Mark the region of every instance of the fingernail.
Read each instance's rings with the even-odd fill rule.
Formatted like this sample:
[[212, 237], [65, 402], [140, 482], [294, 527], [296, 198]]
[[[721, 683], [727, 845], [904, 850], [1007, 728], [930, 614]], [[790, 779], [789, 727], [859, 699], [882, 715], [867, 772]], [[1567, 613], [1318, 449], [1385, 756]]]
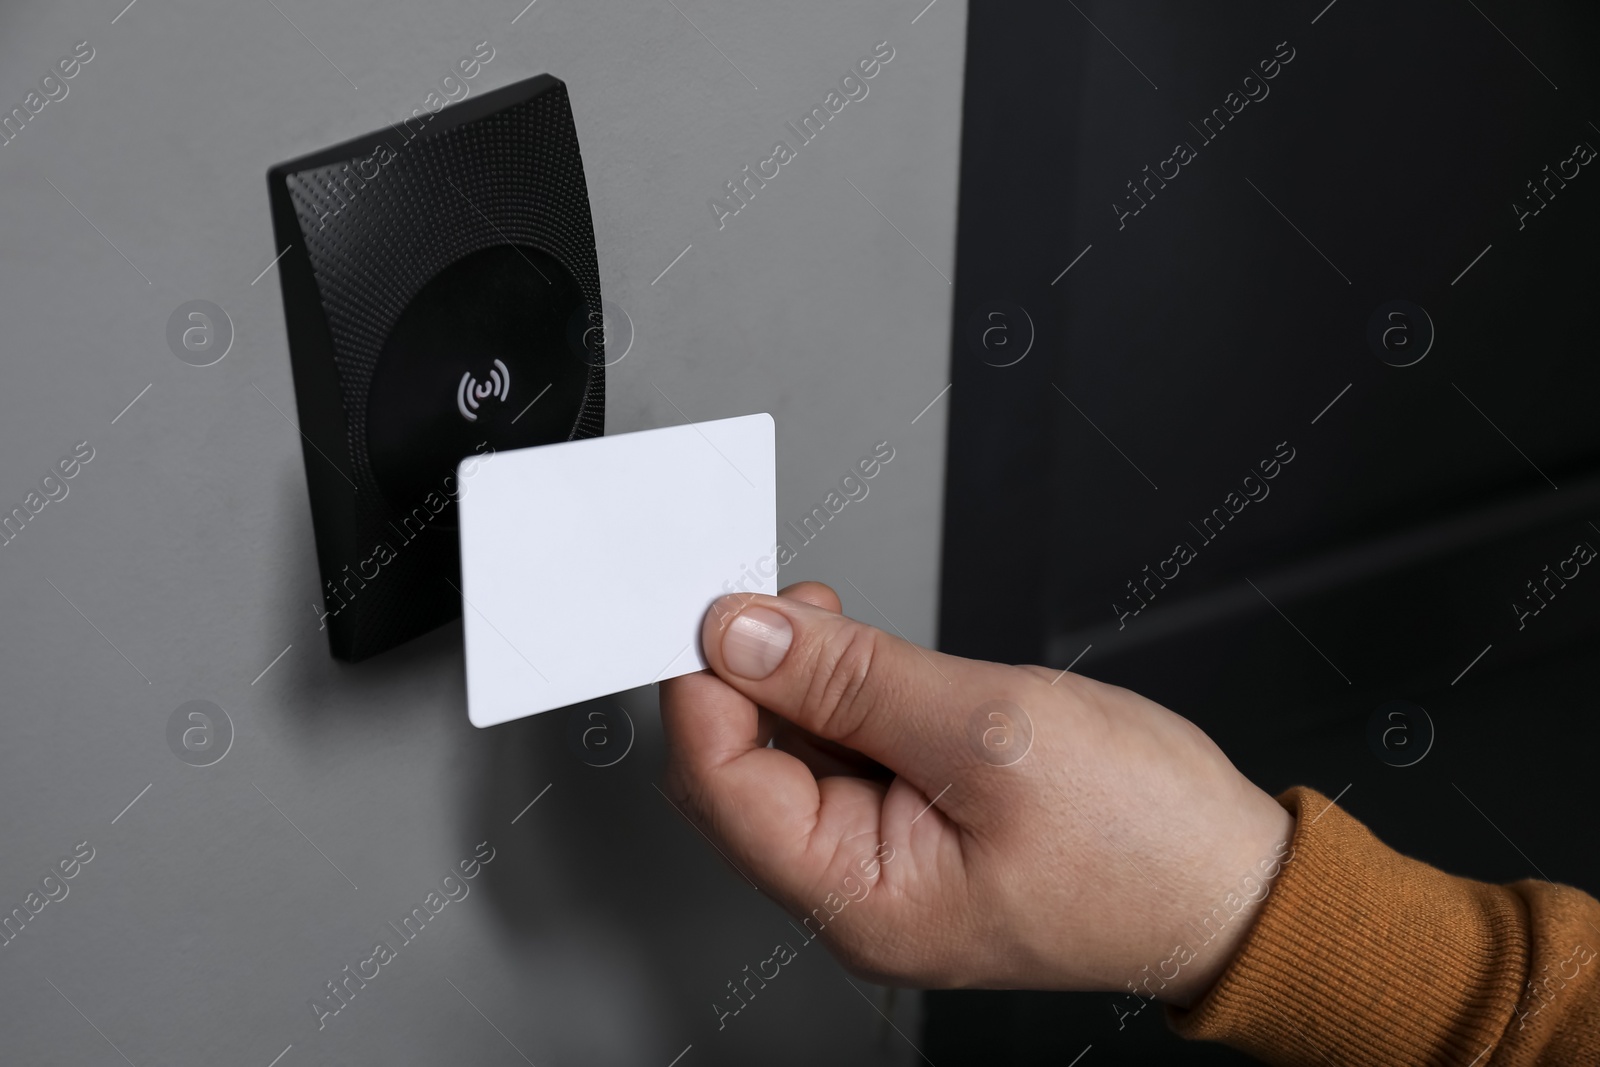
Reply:
[[726, 668], [735, 675], [752, 680], [764, 679], [776, 670], [783, 660], [792, 642], [792, 629], [785, 616], [766, 608], [752, 605], [736, 617], [728, 627], [722, 643], [723, 658]]

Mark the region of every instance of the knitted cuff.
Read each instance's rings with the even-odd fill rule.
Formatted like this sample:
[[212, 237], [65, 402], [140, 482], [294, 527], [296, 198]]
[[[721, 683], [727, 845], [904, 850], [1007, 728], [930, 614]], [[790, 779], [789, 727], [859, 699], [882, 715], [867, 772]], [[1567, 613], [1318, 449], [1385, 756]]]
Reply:
[[1239, 953], [1206, 996], [1189, 1010], [1168, 1008], [1168, 1024], [1181, 1036], [1223, 1042], [1270, 1063], [1363, 1065], [1472, 1063], [1504, 1033], [1529, 968], [1529, 915], [1522, 898], [1510, 889], [1451, 876], [1390, 850], [1360, 823], [1313, 790], [1297, 786], [1277, 799], [1296, 819], [1292, 850]]

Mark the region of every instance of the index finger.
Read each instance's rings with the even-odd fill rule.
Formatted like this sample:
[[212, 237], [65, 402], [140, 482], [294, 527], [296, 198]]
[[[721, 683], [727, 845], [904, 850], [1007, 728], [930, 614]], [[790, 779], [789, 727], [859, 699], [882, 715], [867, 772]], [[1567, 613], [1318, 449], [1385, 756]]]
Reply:
[[661, 713], [669, 750], [668, 791], [690, 819], [700, 825], [733, 865], [787, 906], [796, 907], [829, 879], [830, 872], [855, 857], [851, 850], [877, 833], [884, 786], [859, 778], [833, 777], [818, 781], [797, 757], [759, 743], [756, 704], [708, 672], [673, 679], [661, 684]]

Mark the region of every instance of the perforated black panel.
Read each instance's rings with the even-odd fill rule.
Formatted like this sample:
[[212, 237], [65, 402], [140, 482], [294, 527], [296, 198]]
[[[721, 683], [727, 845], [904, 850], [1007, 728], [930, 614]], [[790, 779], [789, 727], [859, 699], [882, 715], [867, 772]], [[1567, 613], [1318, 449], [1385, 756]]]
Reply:
[[[374, 139], [370, 182], [362, 178], [353, 161], [301, 172], [287, 178], [334, 342], [353, 459], [364, 499], [375, 487], [364, 444], [367, 392], [378, 355], [397, 318], [417, 292], [442, 269], [471, 252], [503, 244], [529, 244], [562, 261], [578, 282], [590, 306], [599, 309], [601, 297], [586, 186], [564, 86], [557, 85], [533, 100], [433, 137], [424, 133], [405, 142], [402, 125]], [[594, 436], [603, 431], [603, 367], [595, 366], [572, 437]], [[394, 158], [380, 165], [379, 145], [388, 147]]]
[[[458, 549], [454, 531], [430, 529], [408, 537], [419, 524], [380, 492], [367, 446], [369, 393], [380, 353], [401, 314], [422, 288], [441, 271], [471, 253], [506, 244], [541, 250], [560, 262], [577, 282], [585, 304], [598, 313], [601, 295], [585, 177], [565, 86], [555, 79], [539, 78], [544, 88], [503, 108], [462, 121], [455, 107], [351, 142], [303, 169], [279, 168], [298, 228], [299, 245], [312, 276], [332, 360], [343, 424], [342, 455], [327, 457], [349, 477], [333, 490], [346, 499], [319, 501], [319, 474], [311, 449], [329, 450], [337, 430], [308, 436], [308, 467], [314, 508], [345, 509], [338, 521], [318, 521], [319, 552], [325, 581], [334, 583], [339, 597], [328, 599], [336, 653], [357, 660], [458, 614]], [[586, 387], [565, 435], [568, 440], [603, 433], [604, 352], [589, 352]], [[295, 307], [285, 280], [292, 346], [304, 340], [312, 314]], [[301, 354], [296, 351], [297, 393], [307, 427], [334, 425], [309, 415]], [[388, 562], [372, 563], [380, 544], [388, 547]], [[517, 85], [490, 95], [516, 93]]]

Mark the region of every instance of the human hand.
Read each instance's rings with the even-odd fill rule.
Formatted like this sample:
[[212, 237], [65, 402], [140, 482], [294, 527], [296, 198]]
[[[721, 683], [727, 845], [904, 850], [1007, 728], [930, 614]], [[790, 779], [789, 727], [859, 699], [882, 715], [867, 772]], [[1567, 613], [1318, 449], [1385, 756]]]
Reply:
[[1173, 1003], [1190, 1004], [1208, 989], [1237, 949], [1287, 851], [1293, 820], [1271, 797], [1246, 780], [1197, 726], [1135, 693], [1068, 673], [962, 659], [927, 650], [843, 616], [832, 589], [806, 582], [775, 597], [741, 593], [718, 600], [703, 622], [702, 641], [711, 670], [662, 683], [661, 710], [669, 751], [668, 790], [735, 864], [822, 938], [847, 967], [878, 982], [923, 986], [1142, 991]]

